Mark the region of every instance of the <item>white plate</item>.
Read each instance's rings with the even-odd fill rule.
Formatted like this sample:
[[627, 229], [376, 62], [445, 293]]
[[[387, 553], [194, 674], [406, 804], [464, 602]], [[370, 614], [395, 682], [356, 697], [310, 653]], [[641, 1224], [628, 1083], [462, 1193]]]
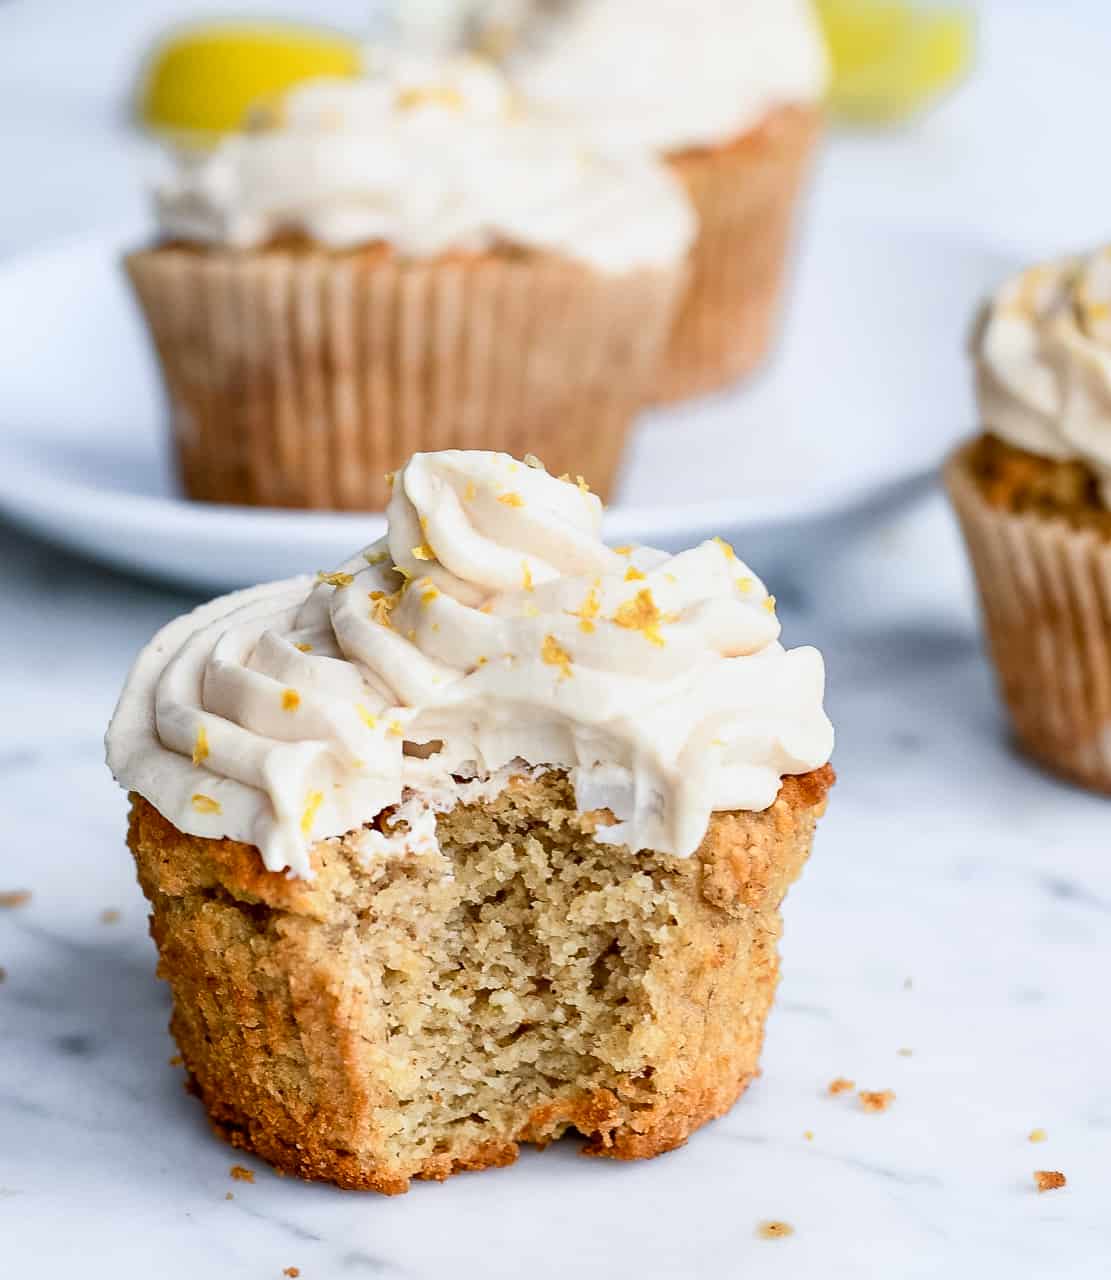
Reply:
[[[1008, 265], [985, 248], [911, 227], [865, 221], [810, 227], [780, 351], [768, 372], [747, 387], [679, 408], [644, 415], [606, 531], [615, 540], [644, 540], [670, 547], [718, 531], [735, 538], [744, 557], [763, 570], [826, 537], [823, 522], [852, 513], [872, 515], [921, 483], [973, 419], [962, 340], [976, 299], [1003, 275]], [[16, 522], [53, 541], [113, 565], [209, 589], [226, 589], [330, 565], [377, 536], [384, 522], [376, 515], [303, 513], [189, 503], [176, 495], [164, 452], [164, 405], [147, 337], [118, 265], [120, 252], [143, 234], [135, 231], [87, 239], [0, 264], [0, 509]]]

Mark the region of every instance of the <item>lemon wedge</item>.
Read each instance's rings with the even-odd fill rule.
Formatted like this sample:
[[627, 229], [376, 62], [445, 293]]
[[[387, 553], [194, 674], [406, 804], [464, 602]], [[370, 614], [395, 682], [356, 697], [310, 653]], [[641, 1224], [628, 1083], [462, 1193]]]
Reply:
[[300, 81], [323, 76], [355, 76], [362, 62], [357, 42], [335, 32], [290, 24], [226, 23], [180, 28], [157, 45], [147, 60], [136, 100], [139, 119], [154, 131], [208, 141], [240, 127], [251, 104], [276, 96]]
[[829, 104], [836, 115], [863, 123], [888, 123], [906, 119], [952, 86], [967, 72], [973, 57], [975, 24], [971, 13], [961, 8], [921, 8], [894, 0], [816, 0], [835, 69]]

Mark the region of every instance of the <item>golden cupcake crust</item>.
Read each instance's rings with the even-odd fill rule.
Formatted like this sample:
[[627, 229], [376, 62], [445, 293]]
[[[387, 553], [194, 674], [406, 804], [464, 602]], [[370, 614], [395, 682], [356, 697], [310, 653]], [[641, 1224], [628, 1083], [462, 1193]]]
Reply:
[[266, 872], [252, 846], [183, 835], [140, 797], [133, 797], [129, 840], [152, 911], [151, 928], [174, 999], [172, 1026], [192, 1081], [216, 1129], [235, 1145], [255, 1152], [286, 1173], [392, 1194], [406, 1190], [412, 1177], [442, 1180], [454, 1172], [509, 1164], [523, 1142], [543, 1146], [573, 1128], [586, 1138], [585, 1153], [634, 1160], [668, 1151], [731, 1106], [757, 1071], [766, 1017], [777, 983], [781, 900], [804, 863], [834, 773], [827, 767], [786, 781], [777, 802], [764, 813], [716, 813], [698, 854], [688, 860], [602, 845], [593, 836], [608, 814], [577, 814], [565, 773], [518, 779], [490, 803], [459, 807], [438, 818], [439, 851], [362, 861], [353, 835], [316, 844], [312, 882]]
[[1082, 461], [1065, 461], [1046, 458], [1016, 447], [987, 432], [977, 439], [967, 453], [967, 466], [982, 495], [995, 508], [1017, 514], [1029, 514], [1065, 520], [1074, 528], [1094, 531], [1111, 541], [1111, 512], [1101, 498], [1098, 477]]

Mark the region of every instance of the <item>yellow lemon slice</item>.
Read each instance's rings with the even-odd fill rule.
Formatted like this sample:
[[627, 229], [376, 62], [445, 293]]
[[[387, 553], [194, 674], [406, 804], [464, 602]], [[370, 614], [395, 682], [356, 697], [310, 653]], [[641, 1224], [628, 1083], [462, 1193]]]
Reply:
[[974, 21], [971, 13], [959, 8], [920, 9], [910, 4], [884, 0], [816, 0], [835, 67], [829, 105], [837, 115], [867, 123], [885, 123], [905, 119], [957, 82], [970, 67], [974, 46]]
[[240, 127], [251, 104], [280, 94], [300, 81], [323, 76], [353, 76], [360, 68], [359, 44], [337, 33], [291, 24], [219, 23], [181, 29], [171, 34], [151, 52], [138, 91], [137, 110], [142, 123], [158, 131], [210, 139]]

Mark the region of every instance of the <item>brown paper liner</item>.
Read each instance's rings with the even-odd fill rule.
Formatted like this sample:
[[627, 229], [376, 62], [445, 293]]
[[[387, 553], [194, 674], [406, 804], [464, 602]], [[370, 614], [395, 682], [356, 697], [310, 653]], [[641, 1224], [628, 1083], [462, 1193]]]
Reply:
[[554, 257], [487, 254], [408, 264], [382, 251], [337, 255], [306, 248], [240, 253], [163, 246], [128, 256], [128, 270], [152, 331], [171, 405], [173, 432], [183, 486], [190, 498], [222, 503], [323, 509], [380, 510], [390, 497], [384, 478], [417, 451], [478, 448], [538, 455], [553, 473], [581, 474], [604, 497], [611, 493], [631, 422], [646, 398], [685, 282], [684, 268], [610, 278]]
[[681, 153], [671, 157], [672, 168], [684, 182], [700, 220], [700, 232], [693, 254], [693, 276], [656, 382], [655, 399], [663, 403], [714, 391], [752, 371], [766, 356], [776, 325], [798, 198], [822, 129], [822, 113], [814, 107], [779, 108], [760, 126], [731, 145]]
[[1094, 532], [1072, 528], [1066, 521], [994, 508], [980, 492], [969, 466], [969, 446], [952, 456], [945, 471], [946, 484], [960, 520], [978, 584], [987, 634], [1000, 685], [1019, 742], [1028, 753], [1052, 769], [1094, 789], [1111, 792], [1111, 543]]

